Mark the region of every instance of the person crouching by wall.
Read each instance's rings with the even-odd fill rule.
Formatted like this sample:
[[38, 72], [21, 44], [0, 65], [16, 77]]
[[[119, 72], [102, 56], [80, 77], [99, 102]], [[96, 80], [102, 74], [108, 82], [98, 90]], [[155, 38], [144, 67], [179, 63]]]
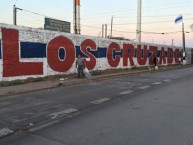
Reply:
[[153, 60], [155, 66], [155, 70], [158, 70], [158, 60], [155, 54]]
[[85, 63], [81, 57], [81, 55], [78, 55], [78, 58], [76, 60], [76, 66], [78, 73], [78, 77], [79, 79], [82, 74], [82, 77], [85, 77], [85, 75], [83, 71], [85, 67]]
[[157, 58], [154, 54], [153, 61], [155, 66], [157, 66]]

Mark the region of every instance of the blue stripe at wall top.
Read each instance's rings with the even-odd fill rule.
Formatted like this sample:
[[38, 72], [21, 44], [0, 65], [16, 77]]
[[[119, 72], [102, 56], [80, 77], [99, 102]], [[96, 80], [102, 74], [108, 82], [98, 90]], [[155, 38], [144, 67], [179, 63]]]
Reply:
[[[98, 50], [97, 51], [93, 51], [89, 49], [88, 48], [88, 52], [95, 56], [97, 58], [105, 58], [106, 57], [107, 49], [108, 48], [99, 48], [101, 47], [97, 48]], [[80, 50], [80, 46], [76, 46], [76, 56], [77, 58], [79, 54], [80, 55], [83, 57], [88, 57]]]
[[160, 57], [161, 56], [161, 52], [162, 51], [158, 50], [157, 55], [157, 57]]
[[99, 47], [98, 50], [98, 58], [106, 58], [107, 54], [107, 48], [105, 48]]
[[[21, 58], [46, 58], [46, 44], [42, 43], [26, 42], [22, 42], [20, 43], [21, 53]], [[92, 54], [97, 58], [106, 58], [107, 56], [107, 48], [103, 47], [99, 47], [98, 46], [97, 51], [93, 51], [89, 49], [88, 48], [88, 52]], [[83, 57], [88, 57], [83, 53], [81, 52], [80, 47], [81, 46], [76, 46], [76, 58], [79, 54]], [[119, 52], [114, 51], [113, 54], [113, 58], [117, 57], [115, 56], [119, 56], [123, 57], [123, 50], [122, 50]], [[65, 55], [65, 51], [61, 50], [60, 52], [59, 50], [59, 57], [60, 59], [64, 59], [66, 54]], [[2, 59], [1, 40], [0, 42], [0, 59]], [[148, 58], [150, 58], [152, 54], [148, 50]], [[135, 49], [135, 52], [134, 57], [137, 57], [137, 49]], [[157, 57], [160, 57], [161, 51], [160, 53], [160, 49], [157, 54]], [[167, 58], [167, 51], [166, 50], [165, 54]], [[144, 53], [143, 51], [142, 53]], [[129, 53], [129, 50], [128, 51]]]
[[1, 40], [0, 42], [0, 59], [2, 59], [2, 56], [1, 53], [2, 55], [1, 51], [2, 53], [1, 46]]
[[27, 42], [22, 42], [20, 43], [21, 53], [21, 58], [45, 58], [46, 56], [46, 44], [41, 43]]
[[[157, 57], [160, 57], [161, 53], [161, 51], [159, 49], [157, 52]], [[148, 58], [149, 58], [153, 55], [151, 51], [150, 53], [148, 50]]]

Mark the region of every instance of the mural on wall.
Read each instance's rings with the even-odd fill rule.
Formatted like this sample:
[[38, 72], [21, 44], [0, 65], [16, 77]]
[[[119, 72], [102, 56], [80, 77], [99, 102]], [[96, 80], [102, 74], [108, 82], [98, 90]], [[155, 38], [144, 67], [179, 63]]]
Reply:
[[148, 44], [144, 43], [140, 44], [133, 44], [129, 41], [119, 40], [104, 39], [95, 37], [77, 35], [52, 31], [21, 27], [3, 24], [0, 24], [0, 51], [1, 71], [0, 81], [9, 80], [20, 79], [24, 79], [28, 77], [41, 77], [50, 75], [61, 74], [67, 74], [75, 72], [75, 61], [78, 54], [81, 54], [84, 58], [86, 65], [89, 70], [100, 70], [122, 68], [130, 68], [134, 66], [146, 66], [153, 65], [153, 56], [157, 55], [160, 65], [177, 64], [180, 56], [181, 50], [180, 48], [173, 48], [170, 46], [165, 46]]

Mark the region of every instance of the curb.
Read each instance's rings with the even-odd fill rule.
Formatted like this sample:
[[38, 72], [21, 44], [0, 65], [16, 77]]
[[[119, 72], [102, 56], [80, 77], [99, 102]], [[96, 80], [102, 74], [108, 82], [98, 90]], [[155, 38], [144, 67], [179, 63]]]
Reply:
[[28, 91], [24, 91], [13, 93], [9, 93], [2, 95], [0, 95], [0, 97], [5, 97], [11, 95], [16, 95], [26, 93], [35, 92], [44, 90], [48, 90], [56, 88], [58, 88], [70, 85], [76, 85], [80, 84], [87, 83], [95, 81], [100, 81], [109, 79], [114, 77], [115, 78], [119, 78], [125, 76], [131, 76], [138, 75], [146, 73], [151, 73], [162, 72], [176, 69], [180, 69], [193, 67], [193, 65], [179, 66], [180, 65], [176, 66], [161, 67], [160, 69], [156, 70], [143, 70], [129, 71], [128, 69], [128, 72], [124, 71], [124, 72], [108, 74], [106, 75], [102, 75], [92, 76], [94, 77], [79, 80], [75, 79], [71, 80], [67, 82], [58, 80], [58, 84], [56, 85], [45, 88], [42, 88]]

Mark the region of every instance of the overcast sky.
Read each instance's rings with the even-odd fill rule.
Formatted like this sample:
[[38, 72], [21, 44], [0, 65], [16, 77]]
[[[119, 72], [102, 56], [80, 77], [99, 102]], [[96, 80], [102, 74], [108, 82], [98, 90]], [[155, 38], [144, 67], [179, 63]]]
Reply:
[[[188, 32], [191, 32], [186, 34], [186, 46], [193, 47], [193, 36], [189, 25], [193, 24], [193, 0], [142, 0], [143, 5], [142, 8], [142, 41], [146, 42], [150, 42], [162, 44], [166, 44], [171, 45], [173, 38], [174, 45], [182, 46], [182, 37], [181, 30], [181, 23], [177, 24], [173, 23], [175, 19], [178, 15], [183, 14], [185, 26], [185, 30]], [[137, 0], [81, 0], [81, 24], [82, 34], [89, 35], [101, 36], [101, 28], [102, 24], [108, 24], [109, 28], [110, 28], [111, 17], [114, 16], [113, 36], [125, 37], [131, 39], [135, 39], [136, 26], [137, 20]], [[34, 12], [57, 19], [73, 22], [73, 0], [0, 0], [0, 22], [3, 23], [13, 24], [13, 6], [15, 3], [17, 7], [30, 11]], [[18, 25], [30, 27], [43, 27], [44, 23], [44, 17], [33, 14], [26, 11], [18, 11]], [[159, 33], [168, 33], [163, 35]]]

